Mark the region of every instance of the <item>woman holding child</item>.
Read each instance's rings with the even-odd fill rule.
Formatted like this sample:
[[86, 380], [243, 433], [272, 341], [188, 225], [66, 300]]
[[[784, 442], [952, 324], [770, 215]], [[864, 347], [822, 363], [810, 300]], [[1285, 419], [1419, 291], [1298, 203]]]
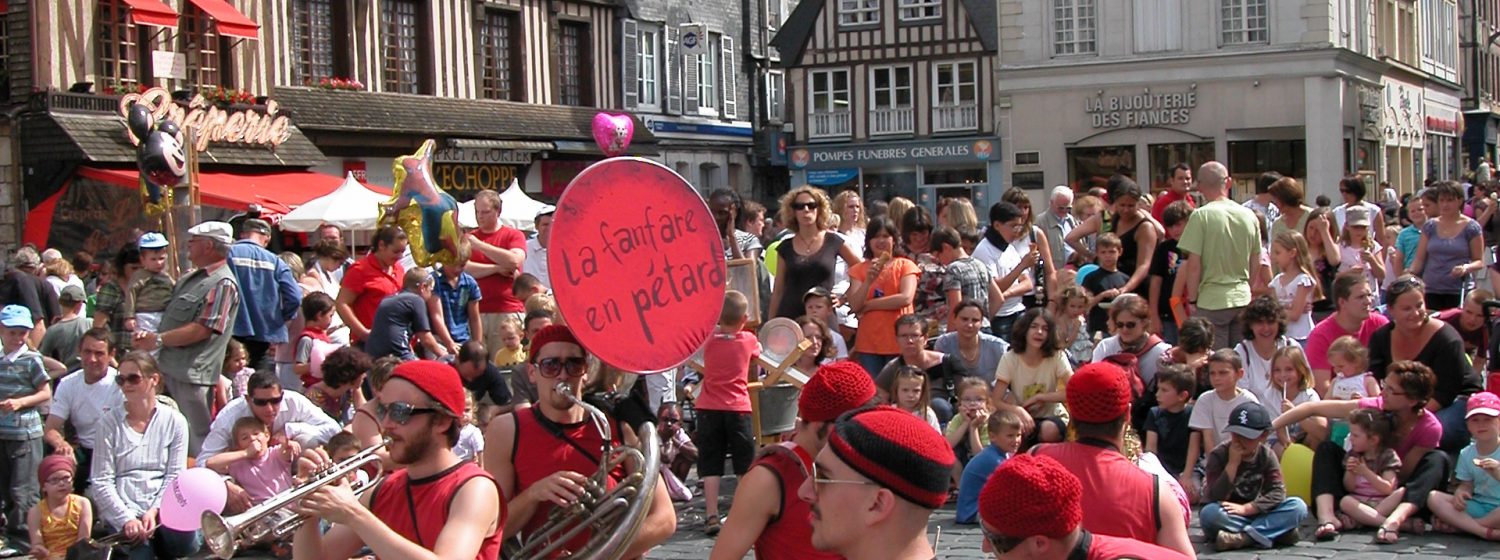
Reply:
[[1119, 289], [1119, 293], [1132, 293], [1145, 294], [1148, 286], [1147, 280], [1151, 261], [1158, 242], [1164, 235], [1164, 231], [1151, 217], [1148, 207], [1141, 207], [1142, 192], [1137, 184], [1128, 177], [1114, 176], [1109, 181], [1109, 196], [1112, 212], [1099, 214], [1084, 221], [1067, 235], [1066, 242], [1087, 259], [1092, 261], [1093, 253], [1082, 243], [1085, 237], [1099, 233], [1113, 232], [1121, 239], [1122, 251], [1117, 269], [1129, 275], [1129, 280]]
[[1387, 295], [1388, 313], [1393, 321], [1374, 332], [1369, 341], [1369, 370], [1376, 379], [1383, 379], [1391, 362], [1406, 360], [1417, 361], [1429, 367], [1436, 375], [1433, 398], [1427, 403], [1427, 408], [1435, 413], [1443, 428], [1441, 449], [1455, 453], [1467, 443], [1468, 437], [1464, 416], [1468, 396], [1482, 390], [1482, 379], [1469, 364], [1465, 353], [1463, 338], [1454, 327], [1429, 315], [1425, 304], [1426, 286], [1422, 280], [1413, 276], [1404, 276], [1392, 284]]
[[181, 558], [195, 553], [201, 544], [198, 533], [177, 531], [160, 525], [158, 513], [165, 490], [186, 466], [188, 433], [185, 417], [173, 408], [160, 406], [156, 397], [162, 377], [155, 359], [143, 352], [133, 352], [120, 359], [117, 378], [124, 395], [124, 405], [113, 421], [100, 423], [91, 471], [91, 491], [101, 519], [114, 531], [122, 533], [132, 544], [127, 549], [130, 560], [149, 560], [155, 558]]

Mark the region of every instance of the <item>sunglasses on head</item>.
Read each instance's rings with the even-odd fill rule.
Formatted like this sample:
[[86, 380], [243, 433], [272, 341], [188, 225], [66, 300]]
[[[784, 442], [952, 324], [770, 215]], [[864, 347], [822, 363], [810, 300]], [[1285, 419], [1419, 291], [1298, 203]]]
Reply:
[[255, 406], [260, 406], [279, 405], [283, 400], [283, 396], [276, 396], [278, 397], [266, 398], [252, 398], [251, 401]]
[[586, 358], [580, 357], [570, 357], [562, 358], [555, 357], [542, 359], [537, 362], [538, 371], [544, 378], [551, 379], [555, 378], [565, 371], [568, 377], [578, 378], [583, 376], [586, 370], [587, 362]]
[[132, 385], [136, 385], [142, 382], [145, 377], [141, 374], [126, 375], [121, 374], [116, 376], [116, 383], [121, 386]]
[[410, 403], [397, 401], [389, 404], [377, 401], [376, 406], [376, 416], [382, 420], [388, 419], [398, 425], [405, 425], [416, 415], [437, 413], [440, 409], [433, 407], [418, 407]]

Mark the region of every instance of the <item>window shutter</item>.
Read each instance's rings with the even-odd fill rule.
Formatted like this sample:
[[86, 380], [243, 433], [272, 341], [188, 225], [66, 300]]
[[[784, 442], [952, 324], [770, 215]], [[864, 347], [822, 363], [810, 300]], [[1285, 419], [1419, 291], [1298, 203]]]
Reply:
[[[696, 115], [700, 106], [698, 88], [699, 80], [698, 55], [692, 55], [684, 54], [681, 58], [683, 77], [683, 114]], [[700, 38], [700, 41], [706, 41], [706, 38]], [[711, 55], [712, 51], [706, 51]]]
[[666, 64], [663, 65], [665, 69], [663, 76], [666, 94], [666, 109], [668, 114], [682, 114], [683, 108], [682, 89], [678, 72], [682, 70], [683, 58], [680, 54], [678, 46], [680, 32], [676, 25], [668, 24], [663, 27], [666, 44]]
[[622, 46], [622, 100], [625, 109], [632, 110], [637, 107], [639, 98], [638, 79], [640, 73], [639, 42], [637, 21], [630, 19], [624, 19], [621, 24]]
[[723, 93], [723, 116], [730, 119], [737, 117], [737, 71], [739, 66], [738, 61], [735, 57], [734, 41], [729, 35], [721, 36], [722, 66], [721, 72], [723, 77], [721, 82]]

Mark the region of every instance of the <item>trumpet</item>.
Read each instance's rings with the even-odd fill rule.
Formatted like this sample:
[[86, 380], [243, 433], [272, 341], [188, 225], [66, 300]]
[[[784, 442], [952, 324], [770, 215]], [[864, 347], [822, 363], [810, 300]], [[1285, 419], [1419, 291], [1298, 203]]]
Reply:
[[[568, 507], [553, 509], [542, 526], [522, 539], [519, 550], [507, 551], [506, 557], [524, 560], [555, 557], [561, 551], [571, 558], [619, 560], [640, 529], [649, 510], [660, 475], [660, 445], [656, 430], [651, 423], [645, 423], [640, 430], [638, 447], [624, 446], [614, 447], [608, 418], [599, 409], [574, 397], [568, 383], [558, 383], [556, 390], [587, 411], [595, 427], [603, 437], [603, 451], [601, 464], [585, 485], [585, 491], [578, 501]], [[585, 530], [591, 531], [589, 540], [582, 550], [564, 551], [560, 548]], [[612, 489], [608, 489], [609, 474], [623, 464], [630, 472]]]
[[391, 439], [386, 438], [316, 475], [311, 479], [237, 515], [226, 517], [208, 510], [202, 514], [202, 532], [205, 543], [215, 557], [224, 560], [232, 558], [240, 547], [286, 538], [309, 518], [291, 512], [290, 507], [315, 490], [342, 480], [348, 475], [372, 464], [378, 471], [368, 482], [356, 485], [354, 491], [358, 496], [374, 488], [380, 479], [381, 460], [376, 452], [388, 445]]

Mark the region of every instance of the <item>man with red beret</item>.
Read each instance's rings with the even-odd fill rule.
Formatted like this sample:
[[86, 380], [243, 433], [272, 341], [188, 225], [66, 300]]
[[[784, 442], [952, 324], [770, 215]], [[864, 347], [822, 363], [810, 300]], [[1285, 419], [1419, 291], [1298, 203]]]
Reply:
[[499, 555], [506, 514], [495, 480], [475, 463], [461, 460], [452, 450], [460, 432], [465, 404], [464, 388], [455, 370], [443, 363], [434, 361], [411, 361], [395, 367], [379, 394], [376, 408], [391, 460], [402, 467], [386, 476], [374, 491], [356, 497], [347, 485], [325, 486], [313, 492], [296, 506], [299, 513], [334, 523], [325, 535], [316, 523], [304, 523], [294, 535], [293, 558], [298, 559], [350, 558], [365, 546], [380, 558], [419, 558], [435, 552], [438, 557], [492, 560]]
[[1077, 441], [1041, 446], [1035, 454], [1053, 458], [1079, 479], [1082, 488], [1083, 528], [1095, 534], [1129, 538], [1175, 550], [1192, 559], [1195, 555], [1187, 533], [1185, 512], [1167, 482], [1139, 468], [1121, 453], [1131, 400], [1131, 386], [1124, 370], [1110, 362], [1094, 362], [1079, 369], [1068, 382], [1066, 402]]
[[[485, 437], [485, 468], [496, 478], [508, 504], [509, 517], [505, 529], [506, 537], [532, 533], [544, 524], [553, 508], [567, 506], [577, 501], [602, 461], [603, 439], [585, 409], [578, 404], [591, 373], [587, 353], [567, 326], [555, 325], [543, 328], [532, 338], [526, 374], [537, 389], [537, 401], [534, 406], [492, 419]], [[664, 484], [657, 484], [648, 512], [634, 541], [627, 546], [624, 558], [637, 558], [672, 535], [676, 527], [676, 514]], [[588, 542], [590, 534], [585, 530], [562, 547], [566, 551], [577, 551]], [[618, 445], [629, 426], [611, 419], [614, 443]], [[611, 488], [621, 479], [621, 473], [612, 471], [609, 483]]]
[[957, 459], [945, 438], [926, 422], [907, 412], [888, 405], [851, 411], [841, 416], [832, 428], [828, 443], [813, 462], [812, 475], [799, 487], [798, 497], [810, 504], [813, 548], [852, 559], [927, 560], [936, 557], [925, 533], [932, 513], [947, 501], [950, 473]]
[[983, 549], [1001, 559], [1048, 560], [1115, 560], [1119, 559], [1184, 560], [1190, 558], [1177, 551], [1132, 539], [1094, 534], [1081, 527], [1083, 517], [1082, 488], [1078, 479], [1055, 460], [1045, 456], [1019, 455], [1006, 461], [991, 476], [980, 493], [980, 515], [985, 538]]
[[764, 448], [747, 473], [741, 477], [733, 501], [733, 509], [718, 538], [711, 555], [711, 560], [740, 560], [753, 545], [758, 560], [796, 559], [838, 559], [838, 555], [819, 551], [812, 546], [811, 505], [797, 498], [797, 491], [811, 474], [814, 456], [826, 445], [834, 420], [845, 412], [869, 405], [876, 398], [876, 388], [868, 373], [854, 361], [843, 360], [821, 366], [803, 387], [798, 404], [799, 420], [792, 441]]

